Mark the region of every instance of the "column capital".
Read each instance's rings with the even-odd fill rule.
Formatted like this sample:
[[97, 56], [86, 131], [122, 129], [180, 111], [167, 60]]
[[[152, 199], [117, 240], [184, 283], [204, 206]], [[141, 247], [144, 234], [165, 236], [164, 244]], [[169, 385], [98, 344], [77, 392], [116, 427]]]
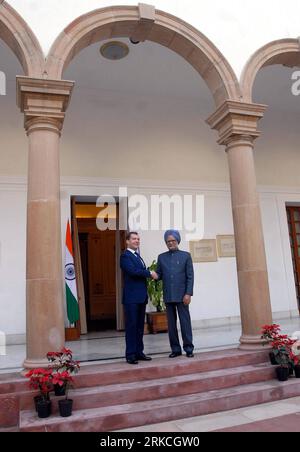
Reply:
[[24, 114], [24, 127], [28, 133], [36, 128], [50, 129], [60, 133], [64, 122], [65, 114], [69, 104], [74, 85], [73, 81], [40, 79], [23, 76], [17, 76], [17, 105]]
[[219, 134], [218, 144], [227, 146], [231, 142], [240, 140], [238, 139], [247, 140], [251, 143], [258, 137], [261, 135], [257, 128], [259, 120], [263, 117], [264, 113], [268, 105], [248, 103], [226, 100], [206, 121], [212, 129], [217, 130]]

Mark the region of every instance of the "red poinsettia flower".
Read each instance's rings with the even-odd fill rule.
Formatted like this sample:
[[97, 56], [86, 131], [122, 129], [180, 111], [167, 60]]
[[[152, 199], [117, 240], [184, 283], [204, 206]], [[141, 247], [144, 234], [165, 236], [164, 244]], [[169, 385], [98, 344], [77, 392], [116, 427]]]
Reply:
[[80, 366], [80, 362], [73, 360], [72, 350], [65, 348], [64, 347], [61, 351], [57, 352], [49, 352], [47, 355], [48, 360], [50, 363], [49, 367], [55, 372], [62, 372], [67, 371], [73, 375], [79, 372]]
[[271, 340], [277, 337], [279, 334], [281, 330], [281, 329], [280, 325], [274, 324], [270, 325], [266, 325], [262, 326], [262, 330], [261, 335], [262, 335], [262, 339]]
[[35, 369], [32, 369], [24, 376], [30, 379], [29, 384], [30, 388], [35, 390], [39, 390], [41, 394], [43, 397], [47, 397], [49, 393], [53, 388], [52, 381], [52, 370], [48, 369], [39, 368]]
[[65, 387], [65, 394], [67, 400], [68, 395], [68, 391], [73, 385], [74, 380], [68, 371], [63, 371], [65, 372], [58, 372], [54, 374], [53, 375], [53, 384], [61, 387]]

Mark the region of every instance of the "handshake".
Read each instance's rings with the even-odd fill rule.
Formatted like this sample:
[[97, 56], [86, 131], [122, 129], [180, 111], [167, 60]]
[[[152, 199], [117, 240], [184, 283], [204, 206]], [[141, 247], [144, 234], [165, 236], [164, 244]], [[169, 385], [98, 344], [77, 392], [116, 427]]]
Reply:
[[150, 271], [151, 275], [151, 278], [156, 281], [160, 278], [159, 277], [155, 271]]

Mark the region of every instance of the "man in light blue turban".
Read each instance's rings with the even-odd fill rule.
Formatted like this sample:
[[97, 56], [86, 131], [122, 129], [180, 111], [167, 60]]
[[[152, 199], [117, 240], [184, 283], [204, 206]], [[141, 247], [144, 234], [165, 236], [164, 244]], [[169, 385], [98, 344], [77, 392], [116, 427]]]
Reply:
[[165, 302], [167, 309], [168, 325], [169, 339], [172, 352], [168, 357], [175, 358], [181, 355], [182, 351], [179, 339], [177, 325], [177, 312], [179, 317], [183, 342], [183, 348], [188, 358], [194, 358], [193, 352], [194, 348], [191, 321], [189, 307], [193, 293], [194, 277], [194, 273], [192, 259], [190, 253], [179, 250], [178, 246], [182, 240], [179, 231], [175, 230], [169, 230], [164, 234], [164, 238], [169, 251], [158, 256], [157, 275], [158, 279], [162, 279], [163, 283], [164, 302]]
[[181, 237], [179, 231], [175, 230], [169, 230], [165, 232], [164, 237], [166, 244], [169, 236], [173, 236], [176, 240], [178, 244], [179, 245], [181, 241]]

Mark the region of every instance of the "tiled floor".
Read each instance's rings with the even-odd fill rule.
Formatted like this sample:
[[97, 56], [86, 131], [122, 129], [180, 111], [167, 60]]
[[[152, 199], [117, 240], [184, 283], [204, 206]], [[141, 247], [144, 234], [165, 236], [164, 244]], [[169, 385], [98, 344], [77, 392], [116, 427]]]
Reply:
[[231, 427], [226, 429], [218, 430], [217, 432], [272, 432], [300, 432], [300, 410], [299, 412], [275, 418], [267, 419], [247, 424], [241, 426]]
[[285, 432], [294, 431], [300, 432], [300, 397], [275, 402], [224, 412], [164, 423], [123, 430], [125, 432], [197, 432], [232, 431], [236, 432], [243, 431], [260, 431], [264, 432], [271, 431]]
[[[86, 336], [82, 336], [80, 341], [68, 343], [67, 346], [73, 350], [75, 358], [83, 363], [96, 362], [107, 362], [107, 360], [118, 360], [123, 359], [125, 350], [125, 344], [124, 333], [120, 333], [112, 331], [101, 333], [92, 333]], [[240, 326], [224, 327], [194, 330], [194, 337], [195, 351], [200, 352], [218, 348], [231, 348], [238, 345], [241, 332]], [[20, 369], [24, 360], [26, 352], [25, 345], [6, 346], [6, 355], [0, 357], [0, 372], [16, 370]], [[152, 355], [164, 355], [170, 352], [168, 334], [159, 334], [155, 335], [145, 335], [144, 340], [146, 353]], [[295, 331], [300, 331], [300, 319], [287, 320], [277, 321], [282, 327], [282, 331], [291, 334]]]

